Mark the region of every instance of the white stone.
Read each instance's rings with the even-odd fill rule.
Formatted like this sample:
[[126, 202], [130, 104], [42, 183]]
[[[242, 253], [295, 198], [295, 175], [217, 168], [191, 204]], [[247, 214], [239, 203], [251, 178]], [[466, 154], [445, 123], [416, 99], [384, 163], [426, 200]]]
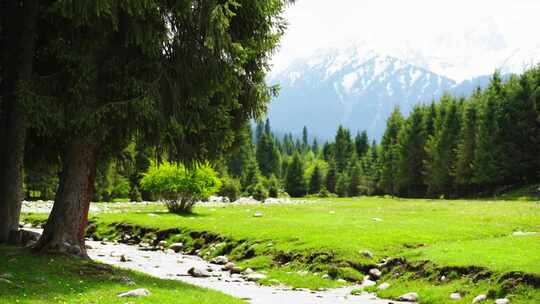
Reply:
[[142, 289], [137, 289], [122, 293], [117, 296], [119, 297], [146, 297], [150, 295], [150, 293], [147, 289], [141, 288]]
[[183, 249], [184, 245], [183, 243], [174, 243], [170, 245], [169, 248], [170, 249], [176, 252], [180, 252]]
[[382, 273], [379, 269], [375, 268], [369, 270], [370, 277], [376, 280], [380, 278], [382, 274]]
[[229, 261], [229, 259], [225, 256], [218, 256], [214, 258], [213, 258], [211, 262], [214, 264], [223, 265], [227, 264]]
[[502, 299], [497, 299], [495, 302], [495, 304], [510, 304], [510, 300], [505, 298], [500, 298]]
[[362, 282], [362, 286], [364, 287], [368, 287], [375, 286], [376, 284], [376, 282], [371, 280], [366, 276], [363, 280]]
[[487, 300], [487, 296], [483, 294], [477, 296], [473, 299], [472, 303], [477, 303], [482, 302], [486, 300]]
[[244, 270], [243, 274], [248, 275], [255, 273], [254, 270], [250, 269], [252, 268], [248, 268]]
[[372, 218], [372, 220], [378, 222], [382, 221], [382, 219], [380, 218]]
[[386, 282], [381, 284], [376, 288], [379, 290], [384, 290], [390, 287], [390, 284]]
[[266, 279], [266, 275], [258, 273], [253, 273], [245, 276], [246, 280], [251, 281], [257, 282], [257, 281], [261, 280]]
[[451, 293], [450, 295], [450, 299], [455, 300], [460, 300], [462, 298], [460, 293]]
[[400, 296], [399, 300], [402, 301], [416, 302], [418, 298], [418, 294], [415, 292], [411, 292], [404, 294], [401, 296]]
[[257, 217], [263, 217], [263, 213], [261, 212], [257, 212], [252, 216]]

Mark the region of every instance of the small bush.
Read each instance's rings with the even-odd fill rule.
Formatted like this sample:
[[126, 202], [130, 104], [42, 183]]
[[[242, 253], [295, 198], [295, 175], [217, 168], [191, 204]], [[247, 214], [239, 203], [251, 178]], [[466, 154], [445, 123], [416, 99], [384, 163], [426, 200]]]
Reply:
[[208, 165], [200, 165], [188, 170], [182, 165], [165, 162], [160, 165], [153, 163], [146, 174], [142, 177], [141, 184], [142, 188], [158, 195], [165, 203], [170, 212], [175, 213], [191, 213], [192, 208], [197, 201], [206, 200], [213, 194], [217, 192], [221, 185], [221, 182], [217, 176], [216, 172]]
[[251, 186], [247, 189], [248, 194], [258, 201], [263, 201], [267, 199], [268, 197], [268, 191], [265, 186], [261, 183], [258, 183], [258, 184]]
[[317, 195], [318, 197], [325, 198], [336, 197], [336, 195], [327, 190], [327, 188], [323, 186], [321, 189], [321, 190]]
[[226, 178], [222, 180], [222, 185], [218, 193], [219, 196], [226, 197], [232, 202], [236, 201], [239, 197], [241, 191], [240, 190], [241, 186], [239, 181], [231, 178]]

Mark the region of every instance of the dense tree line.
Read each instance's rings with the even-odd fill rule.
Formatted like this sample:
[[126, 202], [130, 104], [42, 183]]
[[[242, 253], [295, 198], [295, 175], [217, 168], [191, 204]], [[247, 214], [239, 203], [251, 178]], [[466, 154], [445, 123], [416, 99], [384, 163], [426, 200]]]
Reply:
[[[340, 196], [351, 196], [377, 194], [387, 194], [408, 197], [459, 197], [486, 194], [511, 186], [534, 183], [540, 181], [540, 67], [535, 67], [518, 76], [511, 76], [505, 82], [498, 73], [494, 74], [489, 85], [484, 90], [478, 89], [468, 98], [456, 97], [446, 94], [437, 101], [426, 105], [417, 105], [405, 118], [397, 107], [387, 121], [387, 127], [380, 143], [370, 142], [365, 131], [352, 136], [350, 130], [340, 126], [333, 141], [319, 145], [315, 138], [309, 145], [308, 129], [304, 128], [300, 138], [288, 133], [281, 139], [272, 134], [269, 121], [257, 125], [253, 139], [244, 141], [226, 160], [226, 174], [241, 181], [241, 190], [251, 195], [250, 187], [255, 184], [265, 185], [268, 178], [279, 179], [282, 190], [293, 196], [336, 194]], [[243, 138], [252, 138], [250, 133]]]

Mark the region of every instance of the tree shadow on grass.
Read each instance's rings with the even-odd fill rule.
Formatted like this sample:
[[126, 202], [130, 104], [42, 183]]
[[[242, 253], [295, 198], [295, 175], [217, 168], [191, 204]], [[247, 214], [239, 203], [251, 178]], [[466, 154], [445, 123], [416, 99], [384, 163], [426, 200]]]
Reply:
[[118, 269], [110, 266], [79, 258], [51, 254], [33, 255], [28, 249], [0, 246], [0, 278], [0, 303], [101, 303], [105, 304], [114, 303], [126, 303], [116, 296], [120, 293], [139, 288], [145, 288], [151, 291], [151, 295], [143, 302], [148, 303], [176, 303], [179, 293], [185, 299], [179, 303], [199, 303], [200, 298], [211, 299], [207, 303], [242, 303], [237, 300], [225, 295], [192, 286], [178, 281], [157, 279], [137, 272]]

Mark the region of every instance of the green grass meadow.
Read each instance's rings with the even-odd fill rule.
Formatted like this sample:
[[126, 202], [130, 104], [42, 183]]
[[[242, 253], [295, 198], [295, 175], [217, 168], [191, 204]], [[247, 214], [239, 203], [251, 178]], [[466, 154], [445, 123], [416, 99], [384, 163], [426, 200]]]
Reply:
[[[159, 230], [179, 228], [186, 231], [209, 232], [234, 240], [249, 240], [254, 247], [258, 245], [257, 256], [237, 260], [239, 265], [267, 272], [269, 280], [275, 280], [294, 287], [319, 288], [337, 287], [344, 284], [336, 281], [322, 278], [324, 271], [298, 274], [302, 270], [314, 268], [295, 261], [276, 267], [272, 256], [267, 256], [269, 246], [276, 252], [299, 253], [307, 257], [311, 253], [329, 252], [340, 260], [371, 264], [388, 257], [402, 257], [411, 262], [427, 261], [436, 266], [482, 267], [492, 272], [492, 277], [480, 281], [464, 276], [457, 276], [447, 283], [436, 282], [431, 278], [413, 278], [409, 272], [396, 276], [385, 275], [383, 279], [391, 283], [391, 288], [378, 293], [380, 296], [394, 298], [405, 292], [416, 291], [420, 293], [420, 303], [469, 303], [478, 293], [489, 293], [490, 297], [509, 296], [513, 303], [540, 303], [540, 290], [525, 284], [510, 289], [505, 288], [496, 280], [506, 273], [519, 272], [540, 277], [540, 235], [514, 236], [513, 232], [540, 232], [540, 202], [524, 200], [420, 200], [373, 197], [341, 199], [311, 199], [304, 204], [220, 206], [196, 207], [194, 215], [184, 216], [169, 214], [160, 206], [137, 207], [118, 213], [94, 214], [93, 220], [103, 231], [120, 223]], [[361, 279], [363, 275], [354, 269], [342, 266], [339, 277]], [[464, 295], [462, 302], [449, 300], [449, 294], [456, 291]], [[360, 254], [367, 249], [375, 255], [371, 260]], [[28, 219], [43, 220], [44, 215], [27, 215]], [[264, 213], [262, 217], [253, 217], [256, 212]]]

